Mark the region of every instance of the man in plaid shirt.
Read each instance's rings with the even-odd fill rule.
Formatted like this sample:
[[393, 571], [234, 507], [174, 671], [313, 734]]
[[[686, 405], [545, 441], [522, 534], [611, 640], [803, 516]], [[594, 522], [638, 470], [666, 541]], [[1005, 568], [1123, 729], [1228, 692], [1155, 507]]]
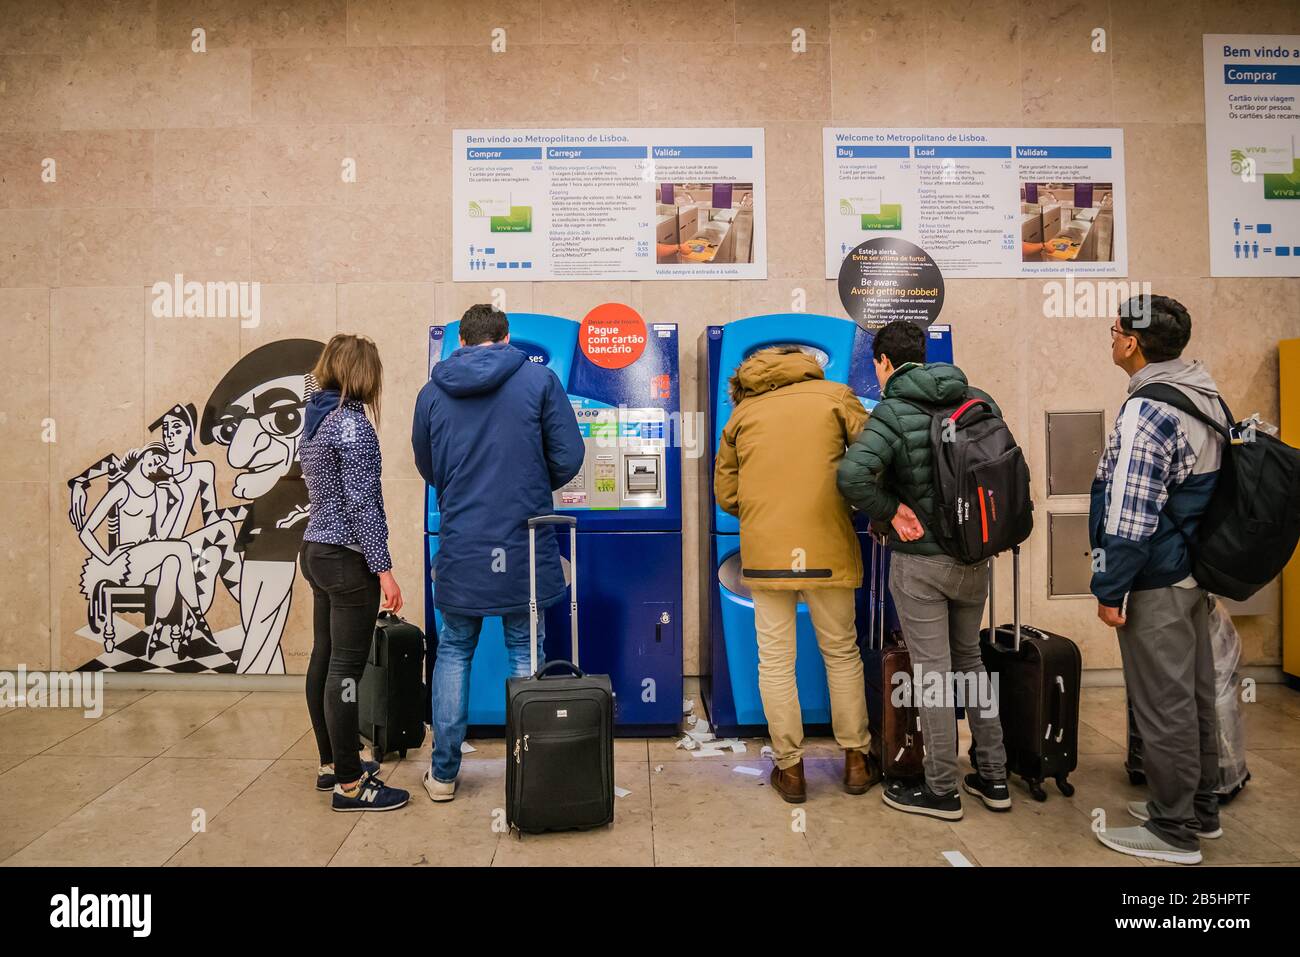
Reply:
[[[1221, 837], [1216, 788], [1218, 776], [1214, 671], [1210, 644], [1207, 595], [1194, 581], [1189, 545], [1214, 489], [1222, 456], [1221, 438], [1201, 422], [1167, 404], [1139, 396], [1123, 404], [1092, 484], [1089, 524], [1095, 565], [1090, 589], [1098, 601], [1098, 618], [1118, 631], [1125, 681], [1136, 728], [1144, 743], [1143, 767], [1150, 788], [1149, 801], [1129, 803], [1129, 812], [1142, 826], [1102, 830], [1097, 837], [1110, 848], [1134, 856], [1195, 865], [1201, 861], [1199, 840]], [[1201, 410], [1227, 424], [1213, 379], [1201, 364], [1180, 359], [1191, 333], [1191, 318], [1180, 302], [1163, 296], [1139, 296], [1124, 304], [1111, 330], [1112, 361], [1129, 375], [1128, 394], [1155, 383], [1177, 387]]]

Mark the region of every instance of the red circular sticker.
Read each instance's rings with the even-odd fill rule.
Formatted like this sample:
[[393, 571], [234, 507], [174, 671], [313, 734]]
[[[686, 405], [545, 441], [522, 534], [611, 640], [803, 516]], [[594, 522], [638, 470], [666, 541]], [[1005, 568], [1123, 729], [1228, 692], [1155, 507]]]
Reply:
[[605, 303], [591, 310], [582, 322], [579, 339], [583, 354], [595, 364], [608, 369], [619, 369], [627, 367], [639, 359], [644, 352], [647, 336], [645, 322], [634, 309], [622, 303]]

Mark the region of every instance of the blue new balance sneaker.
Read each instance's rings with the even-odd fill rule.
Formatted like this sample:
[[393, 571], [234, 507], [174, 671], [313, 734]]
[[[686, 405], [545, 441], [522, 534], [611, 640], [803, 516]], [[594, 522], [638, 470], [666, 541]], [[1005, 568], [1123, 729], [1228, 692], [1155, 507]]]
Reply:
[[409, 792], [388, 786], [372, 773], [366, 775], [351, 793], [345, 791], [336, 783], [332, 796], [332, 810], [341, 812], [352, 811], [365, 811], [378, 812], [395, 810], [406, 805], [409, 800]]

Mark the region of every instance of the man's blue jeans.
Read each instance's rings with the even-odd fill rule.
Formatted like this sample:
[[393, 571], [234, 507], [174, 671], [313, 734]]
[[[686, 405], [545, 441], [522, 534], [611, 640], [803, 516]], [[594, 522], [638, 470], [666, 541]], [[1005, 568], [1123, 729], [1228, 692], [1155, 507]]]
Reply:
[[[483, 618], [443, 611], [433, 675], [433, 708], [432, 721], [434, 740], [431, 771], [435, 780], [448, 784], [457, 778], [461, 762], [461, 748], [467, 729], [471, 662], [479, 639]], [[507, 653], [513, 677], [531, 675], [529, 613], [525, 611], [501, 616]], [[544, 619], [538, 621], [538, 669], [543, 665]], [[500, 693], [503, 700], [505, 693], [503, 686]]]

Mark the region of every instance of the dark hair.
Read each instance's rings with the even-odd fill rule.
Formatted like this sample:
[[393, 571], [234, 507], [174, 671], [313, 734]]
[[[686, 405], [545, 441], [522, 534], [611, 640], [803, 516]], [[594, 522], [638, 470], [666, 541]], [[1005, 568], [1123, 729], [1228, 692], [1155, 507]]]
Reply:
[[1136, 337], [1143, 356], [1150, 363], [1168, 361], [1180, 357], [1190, 338], [1191, 332], [1191, 318], [1185, 307], [1170, 297], [1146, 294], [1133, 297], [1121, 304], [1119, 310], [1120, 324], [1127, 334]]
[[878, 360], [887, 355], [895, 368], [909, 362], [922, 363], [926, 362], [926, 339], [924, 331], [916, 324], [907, 320], [893, 320], [875, 333], [873, 344], [873, 357]]
[[477, 345], [487, 342], [501, 342], [509, 332], [509, 324], [506, 314], [489, 304], [476, 304], [467, 309], [460, 321], [459, 336], [465, 346]]

